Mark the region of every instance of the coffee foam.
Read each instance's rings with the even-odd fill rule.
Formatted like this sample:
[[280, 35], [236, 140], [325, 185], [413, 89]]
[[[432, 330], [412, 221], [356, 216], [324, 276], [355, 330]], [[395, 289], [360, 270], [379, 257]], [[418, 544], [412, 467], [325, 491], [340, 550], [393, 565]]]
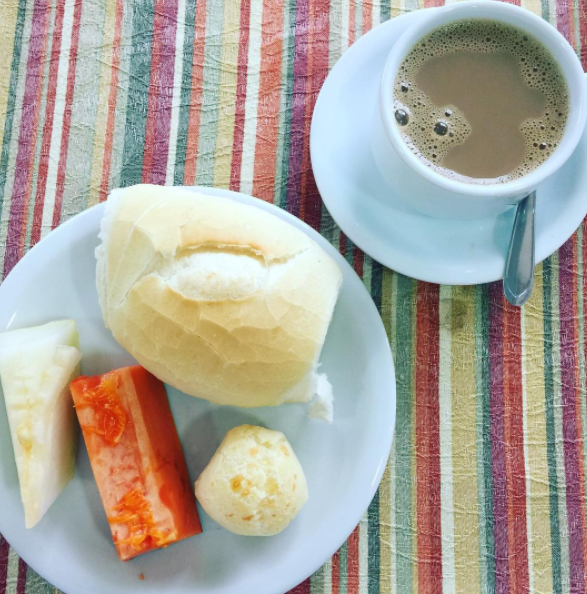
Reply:
[[[409, 119], [408, 125], [398, 127], [407, 146], [427, 165], [445, 176], [476, 184], [503, 183], [524, 176], [540, 165], [554, 152], [564, 133], [568, 112], [568, 90], [563, 74], [554, 58], [541, 42], [525, 32], [510, 25], [496, 21], [481, 19], [468, 19], [445, 25], [433, 31], [414, 46], [402, 63], [394, 82], [394, 111], [401, 109], [407, 112]], [[545, 109], [541, 117], [526, 119], [521, 127], [526, 147], [523, 163], [507, 174], [498, 178], [484, 179], [467, 177], [442, 167], [442, 161], [453, 147], [463, 144], [472, 130], [464, 114], [454, 105], [436, 106], [416, 84], [416, 76], [421, 66], [431, 58], [461, 51], [488, 53], [509, 52], [517, 58], [523, 78], [528, 86], [542, 92], [545, 97]], [[448, 125], [448, 133], [441, 137], [433, 130], [437, 121]]]

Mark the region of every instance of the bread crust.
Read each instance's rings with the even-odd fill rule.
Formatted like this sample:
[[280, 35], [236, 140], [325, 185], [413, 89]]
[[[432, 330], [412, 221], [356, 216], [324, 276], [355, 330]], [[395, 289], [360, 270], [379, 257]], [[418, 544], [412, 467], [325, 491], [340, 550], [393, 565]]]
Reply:
[[260, 209], [223, 198], [194, 193], [184, 189], [146, 185], [137, 185], [111, 193], [101, 231], [102, 244], [97, 250], [97, 284], [104, 320], [118, 342], [152, 373], [183, 392], [221, 404], [248, 407], [278, 405], [286, 401], [306, 401], [314, 397], [318, 360], [342, 281], [342, 274], [337, 264], [317, 244], [297, 228]]

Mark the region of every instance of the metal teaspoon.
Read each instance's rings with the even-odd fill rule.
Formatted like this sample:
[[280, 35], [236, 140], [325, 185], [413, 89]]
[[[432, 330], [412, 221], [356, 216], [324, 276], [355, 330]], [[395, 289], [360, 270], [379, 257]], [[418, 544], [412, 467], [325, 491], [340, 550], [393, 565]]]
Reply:
[[517, 208], [504, 272], [503, 287], [507, 300], [515, 306], [522, 306], [529, 298], [533, 289], [535, 260], [535, 214], [536, 192], [534, 191], [520, 202]]

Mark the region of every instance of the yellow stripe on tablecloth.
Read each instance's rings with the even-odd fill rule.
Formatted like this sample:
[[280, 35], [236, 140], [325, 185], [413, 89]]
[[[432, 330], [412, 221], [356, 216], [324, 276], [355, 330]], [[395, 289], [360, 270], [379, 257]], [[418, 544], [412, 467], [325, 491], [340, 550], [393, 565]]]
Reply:
[[19, 2], [13, 1], [0, 3], [0, 53], [3, 57], [2, 63], [0, 67], [0, 143], [3, 138], [7, 114], [7, 105], [10, 87], [10, 79], [15, 30]]
[[480, 588], [479, 560], [479, 517], [477, 484], [476, 413], [475, 360], [472, 355], [475, 351], [475, 287], [454, 287], [452, 297], [452, 384], [453, 469], [454, 483], [453, 490], [455, 546], [455, 591], [465, 593], [476, 591]]
[[521, 6], [539, 16], [543, 15], [542, 14], [542, 4], [541, 0], [521, 0]]
[[394, 537], [392, 512], [393, 508], [393, 477], [392, 466], [388, 462], [379, 489], [379, 530], [380, 552], [380, 567], [379, 574], [380, 592], [389, 593], [395, 591], [392, 586], [392, 577], [395, 570], [392, 566], [392, 554], [395, 549], [392, 539]]
[[7, 564], [6, 587], [6, 592], [17, 592], [17, 586], [19, 570], [19, 557], [13, 549], [10, 549], [9, 552]]
[[235, 110], [237, 86], [237, 69], [240, 34], [240, 21], [241, 1], [224, 2], [224, 13], [220, 73], [218, 100], [218, 118], [214, 166], [214, 186], [224, 188], [229, 188], [230, 184], [233, 138], [235, 119]]
[[366, 512], [359, 523], [359, 539], [358, 578], [358, 594], [368, 594], [369, 569], [368, 562], [368, 518]]
[[530, 590], [538, 592], [549, 592], [552, 588], [552, 557], [550, 526], [550, 505], [548, 463], [546, 445], [546, 415], [544, 373], [544, 356], [543, 281], [542, 264], [535, 272], [535, 285], [531, 298], [522, 310], [524, 398], [524, 435], [526, 466], [528, 545]]
[[109, 108], [108, 104], [113, 60], [113, 47], [115, 31], [116, 7], [116, 0], [107, 0], [105, 7], [105, 16], [103, 36], [102, 53], [100, 57], [101, 65], [98, 80], [98, 99], [94, 132], [93, 151], [87, 200], [89, 207], [99, 203], [101, 180], [104, 160], [106, 129]]
[[[379, 528], [380, 550], [380, 592], [387, 593], [395, 592], [392, 585], [392, 577], [395, 573], [395, 567], [393, 567], [392, 558], [396, 549], [392, 540], [396, 537], [393, 528], [395, 524], [393, 516], [394, 504], [393, 498], [394, 494], [392, 465], [388, 462], [379, 489]], [[383, 269], [381, 288], [381, 307], [382, 317], [390, 322], [390, 327], [386, 327], [392, 347], [395, 351], [393, 320], [393, 306], [397, 292], [397, 276], [388, 269]]]
[[392, 0], [390, 7], [390, 18], [393, 18], [407, 12], [407, 9], [405, 0]]

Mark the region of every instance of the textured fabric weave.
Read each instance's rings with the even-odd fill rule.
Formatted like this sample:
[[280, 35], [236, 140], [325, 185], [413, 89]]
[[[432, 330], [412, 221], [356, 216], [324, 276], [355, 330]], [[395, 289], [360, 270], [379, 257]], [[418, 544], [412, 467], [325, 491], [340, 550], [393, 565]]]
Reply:
[[[360, 594], [421, 592], [577, 593], [586, 592], [587, 554], [586, 498], [587, 414], [585, 337], [587, 328], [587, 226], [583, 225], [561, 250], [537, 269], [535, 294], [522, 310], [505, 304], [500, 283], [465, 288], [423, 284], [387, 270], [357, 249], [339, 230], [323, 206], [311, 173], [308, 143], [313, 104], [329, 70], [349, 45], [378, 23], [401, 13], [436, 4], [411, 0], [285, 0], [0, 0], [0, 277], [5, 276], [29, 248], [65, 220], [106, 198], [109, 188], [143, 182], [216, 186], [248, 193], [274, 203], [302, 218], [332, 242], [355, 268], [379, 308], [393, 348], [397, 372], [397, 425], [392, 455], [379, 490], [362, 521], [338, 553], [321, 570], [294, 590], [298, 594]], [[524, 0], [523, 6], [551, 22], [573, 45], [587, 67], [587, 5], [585, 0]], [[0, 539], [0, 594], [55, 592]]]

